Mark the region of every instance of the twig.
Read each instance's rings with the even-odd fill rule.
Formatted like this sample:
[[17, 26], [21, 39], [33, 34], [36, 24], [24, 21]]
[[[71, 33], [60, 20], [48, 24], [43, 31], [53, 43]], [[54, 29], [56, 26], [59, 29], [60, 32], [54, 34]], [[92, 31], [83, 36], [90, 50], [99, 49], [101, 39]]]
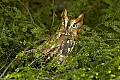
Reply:
[[6, 62], [0, 69], [1, 71], [7, 64]]
[[53, 12], [52, 21], [51, 27], [53, 27], [54, 23], [54, 17], [55, 13], [54, 6], [54, 0], [52, 0], [52, 6], [53, 10], [52, 14]]
[[31, 23], [34, 23], [34, 21], [31, 14], [29, 10], [23, 2], [20, 1], [22, 0], [18, 0], [26, 9], [27, 10], [29, 15], [31, 19]]
[[119, 41], [120, 39], [105, 39], [105, 41]]
[[1, 75], [0, 78], [2, 78], [8, 69], [11, 65], [16, 59], [16, 58], [11, 61], [11, 62], [6, 68]]
[[94, 29], [93, 28], [93, 32], [96, 28], [101, 31], [103, 31], [99, 28], [97, 28], [101, 25], [105, 23], [101, 23], [97, 25], [96, 25]]
[[[36, 40], [38, 41], [34, 41], [33, 44], [37, 44], [40, 45], [45, 41], [47, 40]], [[24, 53], [25, 52], [28, 50], [32, 49], [33, 47], [32, 43], [31, 45], [24, 49]]]
[[40, 60], [43, 56], [40, 57], [31, 62], [29, 66], [30, 66], [36, 61]]

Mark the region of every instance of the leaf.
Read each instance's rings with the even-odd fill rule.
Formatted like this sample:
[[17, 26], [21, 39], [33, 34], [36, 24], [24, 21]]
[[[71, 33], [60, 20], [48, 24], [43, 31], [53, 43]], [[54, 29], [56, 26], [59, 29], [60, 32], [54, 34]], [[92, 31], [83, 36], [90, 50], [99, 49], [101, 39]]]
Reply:
[[110, 0], [103, 0], [103, 1], [111, 6], [113, 5], [113, 2]]
[[109, 9], [102, 9], [101, 11], [105, 12], [109, 14], [115, 13]]
[[119, 28], [116, 26], [112, 26], [113, 29], [120, 34], [120, 28]]
[[35, 53], [34, 57], [35, 55], [35, 58], [38, 58], [42, 55], [39, 53]]

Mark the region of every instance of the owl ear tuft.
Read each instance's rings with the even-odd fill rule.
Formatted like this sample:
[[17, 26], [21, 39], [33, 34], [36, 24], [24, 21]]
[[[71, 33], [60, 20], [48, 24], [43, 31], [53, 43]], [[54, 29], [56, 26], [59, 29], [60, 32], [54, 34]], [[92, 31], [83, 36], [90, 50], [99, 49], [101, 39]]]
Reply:
[[77, 22], [79, 22], [83, 21], [84, 15], [84, 13], [83, 13], [79, 15], [77, 19]]
[[83, 20], [84, 14], [85, 13], [83, 13], [79, 15], [78, 18], [82, 18]]
[[63, 17], [67, 16], [67, 10], [64, 8], [62, 12], [61, 17]]
[[62, 14], [61, 15], [62, 24], [65, 25], [66, 28], [67, 24], [67, 23], [69, 19], [68, 20], [67, 11], [64, 7]]

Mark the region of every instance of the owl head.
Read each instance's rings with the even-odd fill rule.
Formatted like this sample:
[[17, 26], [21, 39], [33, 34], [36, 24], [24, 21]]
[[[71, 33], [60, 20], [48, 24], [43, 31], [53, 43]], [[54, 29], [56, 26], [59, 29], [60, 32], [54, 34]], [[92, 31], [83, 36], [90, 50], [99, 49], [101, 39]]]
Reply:
[[64, 32], [64, 34], [68, 35], [72, 35], [70, 36], [75, 38], [75, 40], [76, 40], [78, 36], [78, 34], [83, 23], [83, 19], [84, 15], [83, 13], [78, 16], [77, 18], [71, 19], [71, 18], [67, 16], [67, 11], [68, 10], [64, 9], [61, 15], [61, 25], [60, 30]]

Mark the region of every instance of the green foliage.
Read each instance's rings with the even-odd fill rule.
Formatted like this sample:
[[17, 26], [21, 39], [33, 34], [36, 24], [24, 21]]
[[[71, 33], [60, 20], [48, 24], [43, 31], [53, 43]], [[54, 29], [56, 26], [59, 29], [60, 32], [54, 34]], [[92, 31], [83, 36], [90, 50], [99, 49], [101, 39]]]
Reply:
[[62, 64], [58, 64], [57, 61], [57, 57], [56, 57], [51, 61], [46, 61], [43, 59], [37, 59], [43, 55], [33, 49], [32, 49], [25, 53], [23, 50], [28, 46], [32, 45], [35, 49], [38, 45], [33, 41], [45, 39], [55, 32], [58, 27], [60, 20], [59, 14], [60, 14], [62, 9], [61, 5], [58, 5], [59, 1], [56, 0], [54, 7], [55, 7], [55, 18], [54, 27], [51, 27], [52, 21], [52, 11], [51, 13], [52, 7], [52, 2], [50, 1], [31, 1], [27, 0], [22, 2], [22, 0], [17, 2], [18, 1], [13, 2], [12, 0], [2, 0], [0, 3], [0, 33], [1, 31], [0, 38], [0, 73], [2, 74], [3, 72], [14, 58], [15, 58], [15, 60], [9, 68], [3, 77], [7, 79], [31, 80], [38, 79], [68, 80], [70, 79], [77, 80], [94, 80], [92, 79], [99, 80], [119, 80], [120, 78], [120, 14], [120, 1], [118, 0], [77, 0], [73, 1], [67, 0], [65, 1], [69, 16], [74, 17], [78, 16], [79, 14], [83, 12], [85, 14], [84, 23], [80, 32], [78, 41], [77, 41], [74, 49], [69, 56], [69, 57], [66, 58]]

